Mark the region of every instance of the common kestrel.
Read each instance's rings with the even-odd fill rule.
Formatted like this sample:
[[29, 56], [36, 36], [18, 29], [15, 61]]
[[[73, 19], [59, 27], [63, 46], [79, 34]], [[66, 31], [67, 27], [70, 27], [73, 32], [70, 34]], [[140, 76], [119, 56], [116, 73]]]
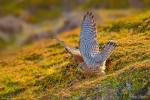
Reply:
[[97, 40], [96, 23], [94, 22], [94, 18], [92, 14], [92, 12], [87, 12], [86, 16], [85, 14], [82, 23], [81, 31], [80, 34], [79, 49], [77, 49], [73, 47], [68, 45], [64, 42], [56, 38], [52, 38], [61, 44], [65, 46], [66, 51], [69, 53], [80, 63], [77, 68], [82, 72], [86, 74], [90, 74], [101, 75], [99, 76], [105, 75], [105, 70], [104, 72], [106, 65], [105, 67], [105, 63], [108, 57], [112, 54], [115, 49], [117, 45], [118, 44], [111, 40], [103, 47], [101, 53], [99, 50], [99, 46]]

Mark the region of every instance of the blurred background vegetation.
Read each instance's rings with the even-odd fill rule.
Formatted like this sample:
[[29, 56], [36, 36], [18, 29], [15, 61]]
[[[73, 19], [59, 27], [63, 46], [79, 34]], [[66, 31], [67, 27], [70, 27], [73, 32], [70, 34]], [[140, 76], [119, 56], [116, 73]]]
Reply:
[[42, 21], [46, 19], [56, 19], [59, 17], [61, 17], [62, 12], [70, 12], [73, 10], [78, 9], [87, 11], [88, 10], [93, 8], [93, 9], [97, 8], [97, 9], [101, 8], [112, 9], [121, 9], [134, 8], [145, 9], [150, 7], [150, 1], [148, 0], [72, 0], [74, 1], [66, 0], [12, 0], [14, 1], [6, 0], [1, 0], [0, 3], [0, 16], [6, 16], [7, 14], [11, 14], [17, 17], [22, 17], [25, 21], [33, 23], [36, 23]]
[[92, 11], [94, 14], [98, 24], [99, 25], [121, 17], [123, 17], [144, 11], [149, 9], [150, 7], [150, 0], [12, 0], [14, 1], [8, 0], [0, 0], [0, 50], [13, 47], [16, 45], [18, 46], [26, 44], [31, 43], [34, 41], [40, 40], [42, 39], [49, 38], [51, 32], [52, 33], [60, 33], [64, 31], [70, 30], [75, 28], [80, 27], [82, 20], [83, 15], [88, 11]]
[[[150, 52], [150, 0], [0, 0], [0, 100], [18, 99], [33, 100], [37, 99], [42, 100], [60, 100], [58, 99], [67, 100], [97, 100], [101, 99], [106, 100], [127, 100], [138, 99], [142, 97], [147, 99], [142, 100], [150, 100]], [[83, 17], [88, 11], [92, 12], [97, 26], [98, 41], [100, 49], [110, 40], [115, 40], [119, 44], [117, 48], [114, 52], [108, 59], [106, 63], [106, 71], [107, 75], [103, 77], [90, 77], [83, 74], [77, 69], [78, 62], [68, 53], [65, 51], [64, 47], [51, 39], [50, 40], [51, 34], [57, 34], [58, 38], [75, 47], [78, 47], [79, 35]]]

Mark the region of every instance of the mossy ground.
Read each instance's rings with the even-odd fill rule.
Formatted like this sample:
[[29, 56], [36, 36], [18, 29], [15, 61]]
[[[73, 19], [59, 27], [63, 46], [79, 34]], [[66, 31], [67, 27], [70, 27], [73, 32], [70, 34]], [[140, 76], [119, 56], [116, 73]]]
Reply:
[[[113, 40], [117, 41], [119, 45], [115, 51], [107, 61], [107, 70], [106, 68], [107, 75], [103, 77], [91, 77], [84, 75], [76, 69], [78, 62], [69, 54], [65, 50], [63, 46], [50, 39], [41, 41], [31, 45], [29, 45], [21, 49], [17, 49], [10, 53], [1, 55], [0, 62], [0, 99], [14, 98], [19, 99], [39, 99], [43, 100], [52, 99], [86, 99], [102, 99], [107, 100], [126, 99], [139, 97], [143, 97], [148, 98], [148, 93], [150, 92], [148, 89], [150, 82], [149, 76], [150, 74], [150, 35], [149, 28], [150, 24], [148, 20], [150, 17], [149, 12], [146, 12], [131, 18], [127, 18], [115, 21], [109, 24], [102, 26], [98, 28], [98, 40], [100, 48], [109, 40]], [[78, 47], [80, 29], [78, 27], [77, 29], [60, 34], [60, 39], [73, 46]]]

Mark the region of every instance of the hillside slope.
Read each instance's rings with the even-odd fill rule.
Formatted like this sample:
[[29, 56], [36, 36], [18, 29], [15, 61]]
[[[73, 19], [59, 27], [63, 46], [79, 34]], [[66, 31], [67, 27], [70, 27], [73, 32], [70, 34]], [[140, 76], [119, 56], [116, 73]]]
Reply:
[[[149, 12], [129, 18], [118, 20], [106, 25], [101, 26], [98, 30], [98, 41], [101, 48], [108, 40], [112, 39], [118, 42], [120, 44], [115, 51], [107, 61], [107, 70], [106, 68], [107, 75], [103, 77], [88, 76], [84, 75], [79, 71], [76, 68], [78, 64], [73, 57], [66, 53], [64, 47], [54, 41], [50, 39], [41, 41], [32, 45], [28, 45], [22, 49], [16, 49], [13, 53], [1, 55], [0, 62], [0, 99], [14, 98], [17, 99], [38, 99], [42, 100], [53, 99], [70, 99], [81, 100], [88, 99], [86, 100], [95, 99], [113, 100], [119, 99], [140, 98], [150, 98], [149, 94], [150, 78], [150, 18]], [[60, 39], [64, 40], [67, 43], [76, 47], [78, 47], [80, 28], [74, 30], [63, 33], [60, 35]]]

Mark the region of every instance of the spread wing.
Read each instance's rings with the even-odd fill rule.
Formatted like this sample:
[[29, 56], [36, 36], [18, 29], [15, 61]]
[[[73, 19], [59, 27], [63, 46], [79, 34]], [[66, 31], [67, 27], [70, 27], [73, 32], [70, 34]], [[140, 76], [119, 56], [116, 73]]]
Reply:
[[102, 59], [101, 58], [100, 62], [105, 62], [103, 61], [107, 60], [108, 57], [112, 54], [115, 49], [117, 45], [117, 43], [111, 40], [112, 41], [107, 42], [107, 44], [103, 47], [102, 52], [98, 55], [101, 55]]
[[53, 39], [62, 45], [65, 46], [66, 51], [71, 54], [71, 55], [75, 57], [75, 59], [79, 62], [84, 62], [83, 58], [79, 50], [80, 49], [77, 49], [73, 47], [68, 45], [63, 41], [60, 40], [56, 38], [51, 38]]
[[84, 16], [82, 24], [80, 36], [79, 49], [82, 55], [84, 60], [87, 65], [92, 66], [96, 61], [94, 57], [96, 55], [99, 53], [99, 46], [97, 40], [96, 27], [96, 23], [94, 21], [92, 13], [86, 12], [88, 13]]
[[57, 38], [53, 38], [53, 39], [62, 45], [65, 46], [66, 51], [71, 54], [80, 53], [79, 49], [77, 49], [73, 47], [68, 45], [63, 41], [62, 41]]

